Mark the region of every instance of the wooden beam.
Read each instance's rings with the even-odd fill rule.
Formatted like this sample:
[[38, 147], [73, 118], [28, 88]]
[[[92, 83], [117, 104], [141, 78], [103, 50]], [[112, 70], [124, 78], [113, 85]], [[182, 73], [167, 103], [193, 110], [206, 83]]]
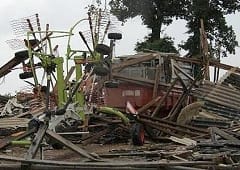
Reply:
[[200, 40], [201, 46], [201, 47], [203, 55], [203, 63], [205, 68], [204, 71], [204, 76], [205, 80], [210, 80], [209, 67], [209, 53], [208, 44], [206, 32], [205, 32], [203, 19], [201, 19], [200, 22], [201, 27], [200, 28], [200, 36], [201, 42]]
[[174, 68], [178, 71], [182, 73], [184, 76], [193, 81], [194, 79], [192, 76], [187, 73], [176, 64], [174, 64]]
[[201, 75], [200, 73], [191, 83], [188, 87], [186, 91], [182, 93], [182, 94], [179, 98], [178, 100], [173, 107], [170, 112], [168, 116], [166, 117], [173, 121], [174, 120], [176, 119], [177, 115], [179, 112], [179, 110], [181, 106], [186, 99], [187, 97], [190, 93], [193, 87], [198, 80]]
[[160, 65], [159, 64], [156, 68], [155, 77], [154, 85], [153, 90], [153, 96], [152, 97], [153, 99], [156, 98], [159, 84], [161, 69]]
[[[225, 64], [213, 59], [210, 59], [209, 61], [209, 65], [211, 66], [215, 66], [225, 70], [230, 70], [234, 68], [236, 69], [235, 72], [240, 73], [240, 68]], [[202, 64], [202, 60], [197, 58], [188, 58], [184, 57], [172, 56], [168, 56], [168, 57], [177, 61], [187, 62], [189, 63], [198, 64]], [[164, 57], [166, 56], [161, 56]]]
[[91, 159], [89, 160], [97, 161], [99, 160], [95, 158], [90, 154], [88, 152], [69, 141], [64, 138], [56, 133], [54, 133], [54, 132], [50, 130], [46, 130], [46, 134], [53, 138], [64, 145], [65, 146], [72, 150], [73, 151], [85, 157]]
[[104, 167], [135, 167], [135, 168], [139, 167], [143, 169], [148, 167], [152, 167], [159, 168], [159, 166], [176, 166], [180, 165], [184, 166], [205, 165], [215, 165], [216, 163], [212, 161], [186, 161], [188, 162], [182, 161], [171, 161], [167, 160], [151, 161], [121, 161], [101, 162], [75, 162], [63, 161], [43, 160], [34, 159], [26, 160], [23, 158], [15, 157], [0, 155], [0, 160], [11, 161], [15, 163], [17, 162], [28, 163], [34, 165], [48, 165], [65, 166], [69, 166], [77, 169], [81, 169], [81, 167], [88, 167], [89, 169], [92, 167], [99, 167], [97, 168]]
[[21, 58], [18, 56], [16, 56], [10, 60], [4, 65], [0, 68], [0, 78], [6, 75], [11, 72], [12, 68], [13, 68], [18, 65], [20, 64], [27, 59], [28, 59], [28, 55], [24, 56], [20, 56], [23, 58]]
[[179, 124], [175, 122], [167, 120], [165, 120], [161, 118], [151, 117], [143, 114], [139, 114], [139, 117], [142, 118], [150, 120], [156, 122], [158, 122], [171, 125], [172, 126], [182, 128], [186, 130], [186, 129], [191, 131], [195, 131], [199, 133], [200, 134], [204, 134], [208, 133], [208, 130], [206, 129], [196, 127], [188, 125], [185, 125]]
[[120, 70], [126, 67], [137, 64], [147, 61], [154, 59], [157, 57], [159, 57], [161, 56], [157, 53], [148, 53], [144, 55], [144, 56], [132, 59], [130, 59], [126, 61], [116, 64], [114, 64], [112, 65], [112, 69], [115, 70], [119, 69]]
[[159, 95], [158, 97], [157, 97], [153, 99], [145, 105], [138, 109], [137, 112], [140, 113], [144, 112], [145, 111], [149, 108], [156, 104], [161, 98]]
[[165, 101], [169, 94], [172, 90], [176, 84], [178, 80], [179, 79], [175, 79], [171, 84], [172, 85], [168, 88], [166, 93], [165, 94], [160, 100], [152, 115], [152, 117], [158, 116], [157, 115], [158, 113], [164, 101]]

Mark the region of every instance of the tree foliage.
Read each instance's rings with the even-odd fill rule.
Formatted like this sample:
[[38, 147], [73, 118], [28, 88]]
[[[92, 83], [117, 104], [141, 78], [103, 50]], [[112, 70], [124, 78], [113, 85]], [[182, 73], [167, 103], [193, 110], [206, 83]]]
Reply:
[[225, 17], [226, 15], [234, 13], [240, 9], [240, 0], [110, 0], [111, 12], [118, 17], [118, 19], [124, 22], [126, 19], [135, 17], [140, 15], [144, 25], [151, 29], [152, 31], [148, 40], [146, 40], [146, 43], [152, 43], [156, 40], [160, 40], [160, 36], [162, 25], [168, 25], [172, 23], [174, 18], [179, 18], [187, 20], [187, 25], [189, 37], [185, 43], [180, 46], [194, 55], [200, 53], [200, 19], [204, 19], [205, 30], [208, 38], [210, 42], [210, 51], [215, 52], [221, 50], [221, 55], [226, 57], [227, 53], [233, 54], [235, 53], [235, 49], [238, 44], [235, 33], [232, 27], [227, 25]]
[[147, 38], [146, 38], [144, 42], [137, 42], [135, 50], [139, 52], [140, 51], [144, 51], [142, 50], [148, 49], [150, 50], [163, 52], [170, 53], [168, 52], [174, 53], [178, 53], [177, 49], [174, 47], [174, 43], [172, 39], [172, 38], [166, 36], [162, 38], [161, 38], [158, 40], [156, 40], [152, 41]]
[[207, 37], [210, 43], [210, 49], [212, 53], [218, 53], [220, 52], [222, 56], [227, 56], [227, 53], [234, 54], [235, 52], [235, 47], [238, 46], [238, 42], [236, 40], [236, 36], [232, 26], [228, 26], [226, 22], [225, 16], [229, 14], [235, 13], [239, 9], [240, 1], [238, 0], [192, 0], [191, 4], [188, 8], [188, 12], [185, 17], [187, 21], [188, 32], [190, 35], [187, 41], [181, 46], [186, 50], [188, 50], [191, 54], [196, 55], [194, 54], [199, 54], [200, 50], [200, 30], [199, 32], [200, 24], [200, 19], [203, 19], [204, 23], [205, 30], [207, 35]]

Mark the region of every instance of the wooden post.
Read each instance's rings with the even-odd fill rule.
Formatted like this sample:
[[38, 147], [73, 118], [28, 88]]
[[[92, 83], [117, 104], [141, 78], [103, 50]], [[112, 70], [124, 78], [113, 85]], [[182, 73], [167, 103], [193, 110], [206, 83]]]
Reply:
[[204, 77], [205, 80], [210, 80], [209, 67], [209, 56], [208, 52], [209, 52], [207, 39], [206, 32], [205, 32], [203, 19], [201, 19], [200, 22], [201, 26], [200, 31], [200, 42], [203, 55], [203, 63], [205, 68]]
[[154, 84], [153, 93], [152, 99], [156, 98], [159, 84], [160, 77], [160, 73], [161, 71], [160, 70], [161, 68], [159, 64], [156, 68], [155, 75], [155, 80]]

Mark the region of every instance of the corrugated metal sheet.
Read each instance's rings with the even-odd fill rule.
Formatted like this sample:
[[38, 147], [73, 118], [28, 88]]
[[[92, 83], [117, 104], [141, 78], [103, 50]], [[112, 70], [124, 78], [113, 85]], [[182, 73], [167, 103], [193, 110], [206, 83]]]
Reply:
[[193, 95], [199, 99], [205, 101], [203, 108], [204, 109], [208, 111], [224, 117], [227, 118], [234, 120], [239, 120], [240, 118], [240, 75], [237, 73], [233, 72], [229, 72], [222, 77], [220, 82], [215, 84], [208, 81], [204, 81], [199, 87], [193, 91]]

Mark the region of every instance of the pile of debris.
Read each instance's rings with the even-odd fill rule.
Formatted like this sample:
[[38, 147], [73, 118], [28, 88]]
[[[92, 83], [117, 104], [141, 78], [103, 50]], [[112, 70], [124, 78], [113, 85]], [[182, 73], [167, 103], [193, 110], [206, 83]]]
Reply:
[[[112, 75], [115, 81], [107, 81], [103, 87], [102, 102], [93, 109], [93, 113], [87, 115], [87, 124], [77, 121], [61, 121], [56, 127], [57, 136], [49, 130], [45, 131], [50, 138], [41, 145], [44, 150], [39, 156], [49, 160], [25, 159], [17, 157], [20, 148], [12, 145], [18, 144], [27, 145], [32, 144], [21, 140], [30, 134], [38, 132], [28, 126], [42, 126], [38, 122], [32, 121], [45, 113], [44, 94], [37, 97], [35, 93], [18, 93], [15, 98], [3, 98], [0, 124], [2, 140], [0, 142], [0, 148], [4, 151], [8, 151], [11, 147], [13, 152], [0, 155], [1, 160], [6, 160], [0, 167], [21, 167], [25, 164], [31, 163], [33, 169], [54, 167], [69, 169], [88, 169], [93, 167], [97, 169], [145, 169], [188, 169], [192, 170], [211, 169], [239, 169], [240, 128], [239, 115], [239, 99], [238, 95], [240, 87], [238, 81], [239, 73], [232, 70], [226, 73], [220, 81], [215, 83], [206, 80], [202, 81], [194, 77], [193, 70], [189, 69], [192, 63], [184, 65], [181, 56], [178, 61], [177, 55], [161, 53], [149, 53], [125, 58], [121, 58], [121, 62], [113, 66]], [[73, 154], [65, 149], [66, 145], [81, 156], [74, 155], [67, 157], [57, 153]], [[51, 139], [51, 136], [62, 140], [63, 144]], [[9, 164], [9, 161], [16, 161], [22, 164]], [[81, 163], [69, 162], [67, 160], [81, 161]], [[66, 160], [60, 162], [52, 161], [62, 159]], [[86, 158], [97, 162], [87, 162]], [[78, 144], [77, 149], [72, 143]], [[20, 154], [24, 157], [24, 151]], [[95, 90], [100, 87], [94, 86]], [[60, 135], [67, 139], [62, 139]], [[52, 150], [52, 148], [61, 150]]]

